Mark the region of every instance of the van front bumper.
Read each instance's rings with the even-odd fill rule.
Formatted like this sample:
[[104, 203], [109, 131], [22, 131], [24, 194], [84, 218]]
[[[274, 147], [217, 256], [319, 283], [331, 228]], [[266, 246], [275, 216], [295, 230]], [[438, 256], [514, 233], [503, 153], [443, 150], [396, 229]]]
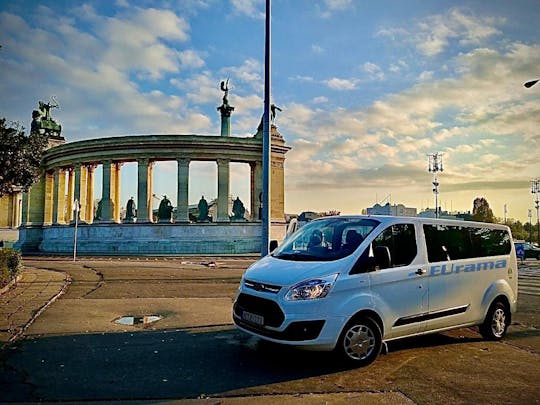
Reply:
[[[298, 311], [291, 312], [290, 308], [285, 313], [276, 301], [241, 293], [233, 305], [233, 321], [240, 330], [272, 342], [303, 347], [316, 350], [330, 350], [334, 348], [342, 328], [346, 321], [344, 317], [327, 316], [323, 311]], [[253, 318], [245, 316], [244, 311], [261, 316], [265, 320], [260, 324], [253, 322]]]

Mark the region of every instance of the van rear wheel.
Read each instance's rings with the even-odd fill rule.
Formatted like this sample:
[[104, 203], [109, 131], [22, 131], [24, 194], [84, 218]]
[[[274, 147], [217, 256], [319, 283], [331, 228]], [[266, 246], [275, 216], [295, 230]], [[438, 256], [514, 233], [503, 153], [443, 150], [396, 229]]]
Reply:
[[341, 358], [350, 364], [358, 367], [367, 365], [373, 362], [380, 353], [382, 345], [382, 335], [381, 330], [377, 323], [368, 317], [353, 318], [353, 319], [347, 323], [340, 336], [336, 349]]
[[505, 335], [511, 320], [511, 315], [506, 305], [499, 301], [497, 301], [491, 305], [483, 324], [479, 328], [482, 336], [487, 340], [501, 340]]

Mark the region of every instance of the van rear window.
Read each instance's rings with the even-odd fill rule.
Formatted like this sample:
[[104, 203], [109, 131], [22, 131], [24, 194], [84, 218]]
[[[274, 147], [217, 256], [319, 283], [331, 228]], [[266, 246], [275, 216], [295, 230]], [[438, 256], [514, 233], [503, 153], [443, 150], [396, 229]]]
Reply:
[[506, 255], [511, 252], [511, 242], [509, 233], [504, 230], [479, 227], [472, 227], [441, 225], [423, 224], [429, 262], [435, 262], [492, 256]]

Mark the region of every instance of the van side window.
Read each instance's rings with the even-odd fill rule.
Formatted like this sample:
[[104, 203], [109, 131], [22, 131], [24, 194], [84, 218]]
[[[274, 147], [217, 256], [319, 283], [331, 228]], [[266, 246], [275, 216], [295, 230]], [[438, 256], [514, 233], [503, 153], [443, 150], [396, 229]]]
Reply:
[[505, 230], [475, 227], [424, 224], [423, 226], [425, 237], [429, 262], [434, 262], [456, 260], [509, 254], [511, 250], [510, 236]]
[[417, 254], [417, 250], [415, 232], [413, 224], [397, 224], [387, 228], [376, 237], [372, 244], [374, 251], [378, 247], [383, 246], [389, 249], [390, 257], [390, 261], [389, 265], [381, 267], [382, 268], [405, 266], [411, 264]]

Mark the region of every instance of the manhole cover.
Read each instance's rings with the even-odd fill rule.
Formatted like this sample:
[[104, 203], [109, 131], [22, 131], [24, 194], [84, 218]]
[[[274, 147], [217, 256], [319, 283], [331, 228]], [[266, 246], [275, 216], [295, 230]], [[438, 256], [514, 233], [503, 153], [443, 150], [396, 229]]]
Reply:
[[164, 317], [157, 315], [146, 315], [144, 316], [125, 316], [115, 319], [114, 322], [121, 325], [143, 325], [152, 323], [158, 321]]

